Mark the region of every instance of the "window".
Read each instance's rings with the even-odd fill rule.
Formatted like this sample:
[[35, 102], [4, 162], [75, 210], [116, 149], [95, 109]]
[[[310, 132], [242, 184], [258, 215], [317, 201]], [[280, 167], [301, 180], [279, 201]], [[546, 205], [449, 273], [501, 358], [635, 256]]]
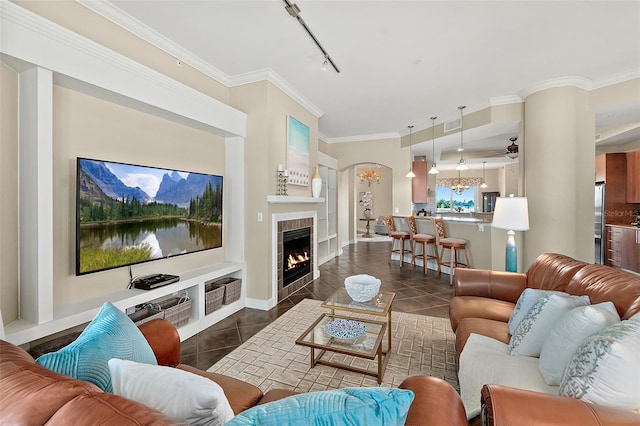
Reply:
[[442, 187], [438, 186], [436, 189], [436, 211], [443, 212], [471, 212], [475, 211], [476, 201], [476, 185], [471, 185], [468, 189], [462, 192], [462, 194], [457, 194], [448, 187]]

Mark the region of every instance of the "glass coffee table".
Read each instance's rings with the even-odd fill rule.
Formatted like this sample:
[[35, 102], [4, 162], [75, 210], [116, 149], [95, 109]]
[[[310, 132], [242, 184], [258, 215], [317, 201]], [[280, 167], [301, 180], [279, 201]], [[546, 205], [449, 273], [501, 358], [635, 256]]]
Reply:
[[[382, 350], [382, 342], [387, 323], [324, 313], [294, 342], [297, 344], [310, 347], [310, 364], [312, 368], [317, 364], [321, 364], [377, 377], [378, 384], [381, 383], [388, 360], [388, 352]], [[352, 339], [343, 339], [330, 336], [325, 330], [325, 326], [336, 319], [351, 320], [360, 322], [366, 326], [365, 335]], [[377, 358], [377, 372], [336, 362], [320, 359], [328, 351], [371, 360]], [[320, 351], [316, 357], [315, 350]]]
[[395, 292], [382, 291], [370, 301], [366, 302], [357, 302], [353, 301], [344, 288], [340, 288], [321, 304], [321, 307], [330, 309], [333, 315], [338, 310], [356, 313], [363, 313], [376, 316], [386, 317], [387, 325], [387, 330], [388, 344], [387, 351], [391, 352], [391, 316], [392, 304], [395, 297]]

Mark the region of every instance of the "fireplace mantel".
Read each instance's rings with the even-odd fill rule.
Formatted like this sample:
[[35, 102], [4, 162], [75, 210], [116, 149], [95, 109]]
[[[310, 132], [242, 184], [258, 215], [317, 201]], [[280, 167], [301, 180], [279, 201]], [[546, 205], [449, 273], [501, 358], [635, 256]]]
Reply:
[[298, 196], [286, 196], [272, 195], [268, 195], [267, 198], [268, 203], [299, 203], [297, 204], [304, 203], [322, 203], [326, 200], [323, 198], [306, 197]]

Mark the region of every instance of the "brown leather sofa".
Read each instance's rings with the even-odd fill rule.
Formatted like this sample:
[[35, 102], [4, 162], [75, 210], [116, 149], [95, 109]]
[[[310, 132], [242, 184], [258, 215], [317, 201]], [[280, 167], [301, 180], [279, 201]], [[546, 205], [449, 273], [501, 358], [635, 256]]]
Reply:
[[[92, 384], [55, 373], [38, 365], [28, 353], [10, 343], [0, 340], [0, 424], [41, 425], [118, 425], [176, 425], [175, 421], [155, 410], [128, 399], [104, 392]], [[140, 329], [154, 351], [158, 364], [177, 368], [203, 376], [215, 381], [222, 387], [235, 413], [239, 413], [255, 405], [273, 401], [296, 393], [292, 391], [281, 389], [269, 391], [265, 394], [257, 387], [237, 379], [219, 374], [206, 372], [180, 363], [180, 340], [177, 330], [168, 321], [157, 319], [141, 325]], [[406, 425], [466, 425], [466, 415], [461, 401], [456, 391], [445, 381], [427, 376], [415, 376], [405, 380], [399, 387], [413, 391], [415, 396], [406, 421]]]
[[[603, 265], [588, 264], [563, 255], [547, 253], [539, 256], [525, 273], [515, 273], [470, 269], [457, 269], [454, 281], [455, 297], [451, 300], [449, 314], [452, 327], [456, 335], [456, 352], [459, 357], [469, 336], [474, 333], [490, 337], [505, 343], [509, 342], [510, 337], [507, 325], [510, 316], [520, 295], [525, 288], [533, 288], [563, 291], [573, 295], [589, 295], [592, 304], [613, 301], [622, 320], [627, 319], [640, 311], [640, 276]], [[586, 403], [580, 400], [488, 384], [482, 391], [482, 417], [486, 424], [493, 425], [615, 425], [640, 425], [640, 415]]]

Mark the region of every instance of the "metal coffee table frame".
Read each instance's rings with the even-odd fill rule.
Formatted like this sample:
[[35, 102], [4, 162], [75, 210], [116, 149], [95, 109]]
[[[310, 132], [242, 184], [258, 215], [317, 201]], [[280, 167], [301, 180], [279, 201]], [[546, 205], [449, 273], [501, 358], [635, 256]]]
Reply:
[[[382, 350], [382, 341], [386, 328], [387, 322], [374, 321], [330, 314], [322, 314], [294, 343], [310, 347], [310, 364], [312, 368], [317, 364], [326, 365], [376, 377], [379, 385], [381, 383], [388, 360], [388, 352]], [[324, 330], [325, 324], [335, 319], [345, 319], [356, 320], [365, 324], [367, 329], [365, 336], [355, 339], [344, 340], [329, 336]], [[371, 360], [378, 358], [377, 372], [336, 362], [321, 359], [326, 351], [338, 353]], [[376, 339], [371, 347], [363, 347], [362, 339]], [[316, 348], [320, 351], [316, 357], [315, 352]]]
[[344, 288], [340, 288], [321, 304], [321, 307], [330, 309], [332, 315], [337, 310], [358, 313], [363, 313], [376, 316], [381, 316], [386, 317], [387, 323], [387, 333], [388, 341], [387, 352], [391, 351], [392, 322], [391, 317], [392, 306], [395, 296], [395, 292], [382, 291], [369, 302], [354, 302]]

